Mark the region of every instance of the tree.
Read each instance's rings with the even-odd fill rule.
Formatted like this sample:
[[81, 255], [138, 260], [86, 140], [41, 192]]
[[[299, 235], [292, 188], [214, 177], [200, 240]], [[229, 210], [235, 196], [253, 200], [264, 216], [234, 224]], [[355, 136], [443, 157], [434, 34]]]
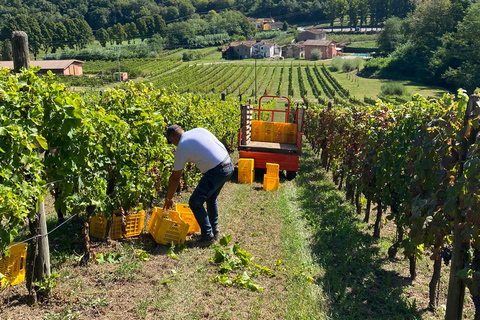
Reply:
[[1, 56], [3, 61], [9, 61], [13, 60], [12, 55], [12, 44], [10, 40], [8, 39], [6, 39], [2, 44], [2, 49]]
[[221, 27], [222, 31], [226, 32], [231, 36], [238, 35], [245, 36], [247, 39], [252, 38], [255, 33], [255, 26], [249, 21], [245, 15], [238, 11], [230, 10], [225, 11], [220, 14], [223, 18], [224, 23]]
[[77, 42], [77, 40], [79, 36], [79, 31], [77, 27], [77, 25], [73, 19], [67, 19], [63, 22], [67, 32], [66, 39], [67, 46], [71, 49], [74, 49]]
[[152, 38], [148, 39], [147, 42], [151, 47], [155, 54], [159, 54], [163, 49], [164, 40], [163, 39], [159, 34], [154, 34]]
[[76, 40], [77, 46], [81, 49], [85, 48], [89, 42], [90, 43], [92, 40], [92, 30], [86, 21], [82, 19], [74, 19], [74, 21], [77, 25], [77, 29], [78, 31]]
[[165, 36], [167, 28], [166, 24], [162, 17], [159, 15], [153, 15], [154, 24], [154, 28], [153, 32], [156, 34], [160, 34], [162, 37]]
[[144, 18], [140, 18], [136, 20], [136, 26], [140, 36], [141, 38], [142, 43], [145, 39], [148, 33], [148, 29], [146, 21]]
[[114, 40], [117, 45], [121, 45], [124, 40], [126, 39], [127, 35], [124, 30], [124, 28], [119, 22], [112, 27], [112, 32], [111, 36], [110, 36], [112, 40]]
[[128, 44], [130, 44], [130, 42], [133, 38], [133, 40], [139, 36], [139, 32], [134, 22], [130, 23], [126, 23], [124, 26], [124, 30], [126, 34], [126, 36], [128, 40]]
[[480, 76], [480, 40], [476, 34], [476, 30], [480, 27], [480, 3], [474, 3], [467, 11], [463, 20], [457, 26], [457, 33], [446, 33], [442, 39], [442, 44], [436, 51], [430, 65], [435, 68], [437, 74], [447, 81], [451, 88], [463, 88], [472, 93], [479, 85], [477, 80]]
[[96, 30], [107, 27], [109, 22], [109, 16], [111, 12], [108, 8], [102, 7], [98, 7], [88, 12], [86, 16], [86, 20], [91, 27], [92, 28]]
[[181, 22], [176, 22], [168, 24], [168, 36], [169, 44], [174, 45], [180, 45], [184, 46], [193, 43], [195, 35], [195, 30], [193, 25], [187, 21], [183, 21]]
[[56, 53], [57, 49], [62, 49], [66, 46], [67, 42], [68, 33], [66, 28], [64, 24], [61, 22], [55, 23], [55, 27], [54, 32], [52, 36], [52, 53]]
[[29, 50], [33, 53], [34, 57], [34, 59], [36, 59], [41, 47], [43, 42], [42, 39], [42, 32], [40, 26], [38, 22], [35, 18], [29, 16], [27, 19], [27, 22], [29, 26], [29, 30], [27, 31], [29, 44]]
[[48, 20], [43, 23], [40, 25], [42, 36], [42, 44], [43, 50], [47, 53], [53, 46], [53, 38], [55, 31], [55, 24], [52, 20]]
[[326, 3], [324, 11], [327, 17], [330, 22], [330, 25], [333, 26], [335, 18], [341, 18], [343, 24], [343, 18], [346, 12], [347, 7], [347, 3], [346, 0], [328, 0], [328, 2]]
[[349, 19], [349, 26], [355, 29], [356, 28], [358, 24], [359, 12], [359, 0], [350, 0], [348, 3], [348, 9], [347, 11]]
[[418, 45], [429, 49], [430, 50], [435, 50], [441, 43], [441, 38], [445, 33], [454, 31], [455, 23], [452, 13], [452, 4], [450, 0], [429, 0], [419, 5], [413, 15], [411, 25], [411, 32], [412, 30], [411, 40]]
[[95, 34], [95, 39], [100, 43], [102, 47], [106, 47], [106, 44], [109, 40], [109, 35], [107, 31], [103, 28], [100, 28]]
[[282, 26], [282, 30], [285, 31], [287, 31], [289, 26], [287, 21], [284, 21]]
[[377, 40], [377, 44], [380, 50], [385, 53], [390, 53], [394, 51], [397, 47], [405, 42], [405, 32], [403, 27], [403, 23], [401, 19], [396, 17], [392, 17], [387, 20], [386, 21], [382, 30], [379, 34]]
[[169, 6], [166, 8], [165, 19], [168, 22], [172, 22], [178, 19], [180, 15], [179, 10], [176, 6]]

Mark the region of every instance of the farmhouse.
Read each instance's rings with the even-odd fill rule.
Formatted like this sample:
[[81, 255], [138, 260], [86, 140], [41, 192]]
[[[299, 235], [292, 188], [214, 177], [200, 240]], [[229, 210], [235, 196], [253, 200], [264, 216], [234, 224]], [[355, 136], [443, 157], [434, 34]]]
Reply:
[[256, 29], [259, 30], [265, 31], [276, 30], [272, 28], [272, 24], [276, 23], [274, 22], [276, 21], [272, 18], [248, 18], [249, 21], [256, 26]]
[[312, 40], [325, 40], [326, 38], [326, 31], [325, 31], [321, 29], [313, 29], [313, 28], [304, 31], [298, 34], [297, 38], [299, 43], [301, 41]]
[[[85, 62], [78, 60], [37, 60], [35, 61], [30, 61], [30, 65], [34, 67], [40, 66], [40, 73], [46, 73], [47, 71], [51, 71], [55, 74], [64, 75], [83, 75], [82, 64]], [[13, 66], [13, 61], [0, 61], [0, 68], [6, 67], [13, 69], [14, 65]]]
[[228, 46], [223, 47], [222, 50], [222, 58], [227, 59], [244, 59], [251, 58], [252, 54], [252, 48], [256, 41], [254, 40], [244, 40], [246, 41], [233, 42]]
[[252, 57], [255, 58], [267, 58], [281, 55], [281, 47], [273, 42], [262, 41], [258, 41], [253, 45], [252, 50]]
[[338, 53], [338, 52], [335, 41], [329, 40], [308, 40], [303, 43], [305, 50], [305, 59], [308, 60], [312, 57], [311, 56], [312, 50], [316, 49], [320, 50], [320, 51], [322, 55], [322, 59], [330, 59], [339, 54]]
[[286, 46], [285, 45], [282, 49], [282, 56], [285, 58], [293, 58], [297, 59], [304, 58], [305, 56], [305, 52], [304, 41], [296, 43]]

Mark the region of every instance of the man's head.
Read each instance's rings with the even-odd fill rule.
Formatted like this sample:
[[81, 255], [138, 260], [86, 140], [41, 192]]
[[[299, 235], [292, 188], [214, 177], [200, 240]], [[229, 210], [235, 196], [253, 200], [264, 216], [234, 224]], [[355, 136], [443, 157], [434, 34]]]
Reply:
[[171, 142], [177, 147], [180, 140], [181, 135], [185, 132], [184, 131], [179, 125], [177, 125], [173, 124], [175, 125], [170, 125], [167, 129], [167, 139]]

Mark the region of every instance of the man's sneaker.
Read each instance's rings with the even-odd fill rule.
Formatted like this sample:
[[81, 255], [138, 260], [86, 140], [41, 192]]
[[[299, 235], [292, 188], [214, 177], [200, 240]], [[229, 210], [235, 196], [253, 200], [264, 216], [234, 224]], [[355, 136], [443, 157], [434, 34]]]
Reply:
[[210, 235], [205, 237], [201, 236], [198, 240], [189, 242], [188, 246], [191, 247], [196, 247], [203, 248], [208, 247], [213, 244], [214, 244], [215, 240], [215, 239], [214, 235]]
[[215, 242], [216, 241], [218, 241], [220, 237], [220, 234], [218, 230], [213, 232]]

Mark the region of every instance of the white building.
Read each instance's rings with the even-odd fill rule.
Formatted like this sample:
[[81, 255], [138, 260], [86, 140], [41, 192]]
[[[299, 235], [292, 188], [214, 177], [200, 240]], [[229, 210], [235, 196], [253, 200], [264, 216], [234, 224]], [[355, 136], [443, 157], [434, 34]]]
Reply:
[[273, 42], [269, 42], [265, 41], [261, 40], [263, 41], [258, 41], [253, 45], [252, 50], [252, 58], [267, 58], [272, 57], [281, 56], [281, 52], [282, 50], [281, 46], [278, 45]]

